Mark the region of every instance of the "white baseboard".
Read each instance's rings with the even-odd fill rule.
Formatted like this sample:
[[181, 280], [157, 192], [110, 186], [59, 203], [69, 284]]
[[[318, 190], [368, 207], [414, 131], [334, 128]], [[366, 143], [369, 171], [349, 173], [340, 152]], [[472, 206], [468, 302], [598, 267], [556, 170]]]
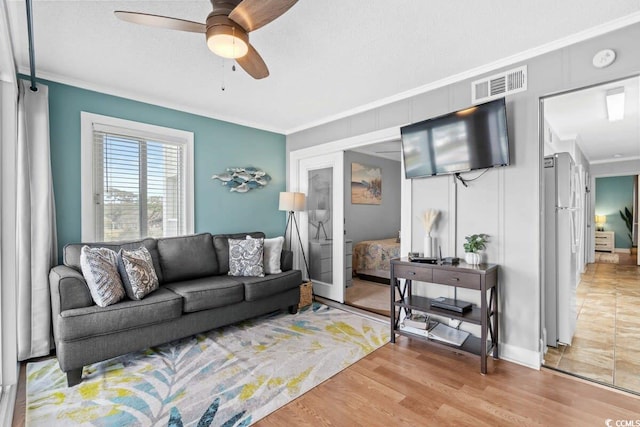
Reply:
[[0, 388], [0, 425], [5, 426], [11, 426], [13, 421], [13, 415], [17, 391], [17, 385], [12, 385]]
[[500, 359], [506, 360], [520, 365], [534, 369], [539, 370], [541, 365], [540, 362], [541, 358], [539, 352], [526, 349], [508, 344], [500, 343], [499, 350], [499, 355]]
[[614, 248], [614, 252], [616, 253], [620, 253], [631, 254], [631, 249], [629, 248]]

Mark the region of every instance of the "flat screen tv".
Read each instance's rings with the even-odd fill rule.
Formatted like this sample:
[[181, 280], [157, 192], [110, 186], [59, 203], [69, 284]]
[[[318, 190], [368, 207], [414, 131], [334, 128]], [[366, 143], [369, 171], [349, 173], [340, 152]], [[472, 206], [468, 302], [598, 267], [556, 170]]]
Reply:
[[405, 175], [408, 179], [458, 173], [478, 169], [509, 165], [509, 152], [505, 100], [499, 99], [409, 125], [401, 128], [402, 146], [405, 168]]

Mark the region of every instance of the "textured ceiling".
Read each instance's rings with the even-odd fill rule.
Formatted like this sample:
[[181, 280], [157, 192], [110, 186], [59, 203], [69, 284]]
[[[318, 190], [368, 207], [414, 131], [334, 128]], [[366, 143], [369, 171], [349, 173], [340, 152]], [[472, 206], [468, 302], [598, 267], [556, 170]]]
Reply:
[[[640, 0], [603, 0], [459, 0], [454, 2], [447, 0], [301, 0], [282, 17], [251, 34], [251, 41], [269, 66], [271, 75], [263, 80], [253, 80], [241, 70], [231, 71], [232, 62], [215, 56], [207, 49], [203, 35], [145, 27], [123, 22], [114, 17], [113, 10], [139, 11], [203, 22], [211, 7], [208, 1], [33, 1], [36, 62], [38, 76], [45, 78], [229, 121], [285, 133], [327, 120], [452, 76], [505, 58], [640, 11]], [[4, 0], [7, 4], [16, 59], [21, 72], [28, 71], [28, 58], [24, 1]]]
[[[640, 159], [640, 77], [635, 77], [580, 90], [546, 99], [544, 103], [544, 111], [545, 119], [561, 140], [576, 140], [578, 144], [590, 163], [606, 162], [615, 160]], [[625, 96], [625, 112], [624, 119], [612, 122], [608, 120], [605, 97], [608, 90], [624, 86]]]

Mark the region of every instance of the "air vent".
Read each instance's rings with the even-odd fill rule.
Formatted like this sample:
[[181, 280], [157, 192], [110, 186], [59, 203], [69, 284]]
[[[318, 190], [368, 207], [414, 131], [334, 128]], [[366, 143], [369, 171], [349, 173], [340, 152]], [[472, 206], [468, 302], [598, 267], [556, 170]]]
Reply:
[[527, 65], [523, 66], [472, 82], [472, 103], [476, 104], [527, 90]]

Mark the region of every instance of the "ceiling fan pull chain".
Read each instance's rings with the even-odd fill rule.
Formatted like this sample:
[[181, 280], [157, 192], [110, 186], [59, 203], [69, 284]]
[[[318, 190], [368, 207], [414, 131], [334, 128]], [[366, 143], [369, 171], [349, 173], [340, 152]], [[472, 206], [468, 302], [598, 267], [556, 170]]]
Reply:
[[236, 55], [236, 40], [235, 31], [235, 27], [232, 27], [232, 44], [233, 56], [235, 59]]
[[224, 91], [225, 91], [226, 87], [225, 86], [225, 66], [224, 68], [225, 63], [225, 59], [223, 59], [222, 62], [222, 81], [221, 90]]
[[[235, 31], [235, 27], [232, 28], [233, 36], [233, 49], [234, 59], [236, 56], [236, 42]], [[232, 65], [232, 71], [234, 72], [236, 71], [235, 62]]]

